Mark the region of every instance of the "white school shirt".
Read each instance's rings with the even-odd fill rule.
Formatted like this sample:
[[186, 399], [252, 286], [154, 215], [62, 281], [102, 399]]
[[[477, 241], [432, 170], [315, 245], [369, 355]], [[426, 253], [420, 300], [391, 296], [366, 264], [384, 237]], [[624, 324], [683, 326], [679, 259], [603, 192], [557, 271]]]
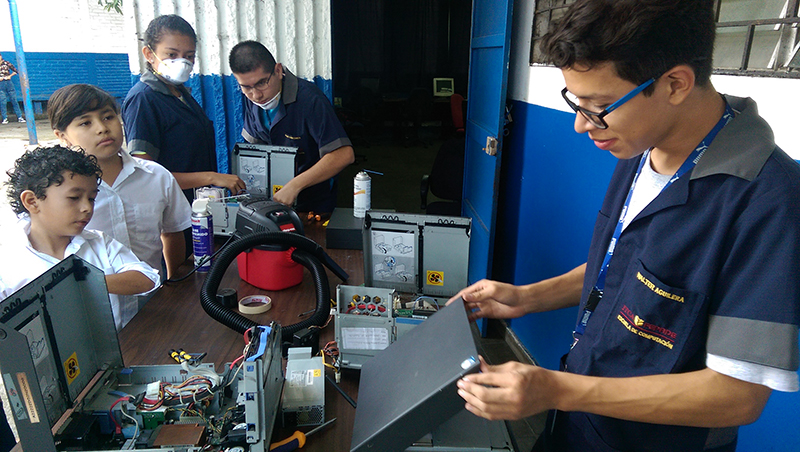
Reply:
[[[6, 298], [57, 264], [60, 260], [34, 249], [29, 240], [30, 222], [28, 215], [24, 215], [19, 221], [19, 228], [11, 233], [10, 239], [4, 247], [6, 258], [0, 260], [0, 300]], [[117, 241], [101, 232], [85, 229], [80, 235], [73, 237], [65, 252], [65, 257], [75, 255], [103, 271], [106, 276], [132, 270], [142, 273], [153, 282], [154, 286], [148, 293], [158, 287], [159, 276], [157, 271], [138, 259], [130, 250]], [[109, 294], [110, 301], [117, 331], [130, 321], [138, 311], [137, 295], [119, 295]]]
[[100, 183], [98, 196], [95, 201], [94, 214], [86, 228], [102, 231], [133, 251], [137, 257], [155, 269], [161, 269], [162, 251], [161, 233], [179, 232], [191, 227], [191, 208], [173, 175], [158, 163], [130, 156], [125, 150], [119, 153], [122, 159], [123, 168], [111, 187], [104, 181]]

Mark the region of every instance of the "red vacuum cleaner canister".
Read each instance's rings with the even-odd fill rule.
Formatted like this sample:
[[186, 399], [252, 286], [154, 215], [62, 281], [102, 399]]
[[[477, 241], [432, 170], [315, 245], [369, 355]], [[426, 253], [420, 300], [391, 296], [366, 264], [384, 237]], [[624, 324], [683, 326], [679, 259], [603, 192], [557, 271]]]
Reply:
[[[240, 278], [250, 284], [265, 290], [281, 290], [300, 284], [303, 278], [303, 266], [293, 261], [291, 257], [294, 248], [278, 244], [258, 245], [250, 250], [240, 253], [237, 257], [237, 264]], [[241, 236], [254, 232], [279, 232], [303, 234], [302, 222], [294, 210], [284, 205], [264, 198], [255, 197], [241, 202], [236, 221], [236, 235]]]
[[303, 278], [303, 266], [291, 260], [292, 248], [285, 250], [265, 250], [257, 248], [237, 255], [237, 264], [240, 278], [252, 285], [267, 290], [282, 290], [300, 284]]

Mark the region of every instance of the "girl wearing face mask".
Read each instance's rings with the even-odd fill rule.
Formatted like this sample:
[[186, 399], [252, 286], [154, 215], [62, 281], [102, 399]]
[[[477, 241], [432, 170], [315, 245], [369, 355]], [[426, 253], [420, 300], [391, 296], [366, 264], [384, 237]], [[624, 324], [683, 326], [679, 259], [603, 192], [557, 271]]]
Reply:
[[194, 30], [186, 20], [176, 15], [165, 15], [153, 19], [146, 29], [142, 51], [147, 69], [142, 75], [139, 82], [130, 90], [122, 106], [122, 114], [128, 151], [134, 156], [154, 160], [172, 172], [191, 203], [193, 196], [193, 188], [210, 185], [228, 188], [234, 195], [245, 189], [245, 184], [237, 175], [217, 173], [214, 126], [184, 84], [190, 77], [195, 60], [197, 38]]

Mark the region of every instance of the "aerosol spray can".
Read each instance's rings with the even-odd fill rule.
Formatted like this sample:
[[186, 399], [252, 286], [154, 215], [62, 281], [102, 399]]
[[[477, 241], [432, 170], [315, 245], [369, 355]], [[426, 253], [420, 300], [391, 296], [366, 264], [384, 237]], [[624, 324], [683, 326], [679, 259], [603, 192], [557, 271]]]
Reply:
[[359, 171], [354, 178], [354, 216], [358, 218], [364, 218], [366, 211], [371, 208], [371, 177], [364, 171]]
[[195, 262], [195, 266], [199, 272], [207, 272], [211, 265], [211, 257], [213, 254], [213, 218], [208, 209], [209, 198], [204, 198], [200, 199], [195, 199], [192, 204], [192, 214], [191, 218], [193, 250]]

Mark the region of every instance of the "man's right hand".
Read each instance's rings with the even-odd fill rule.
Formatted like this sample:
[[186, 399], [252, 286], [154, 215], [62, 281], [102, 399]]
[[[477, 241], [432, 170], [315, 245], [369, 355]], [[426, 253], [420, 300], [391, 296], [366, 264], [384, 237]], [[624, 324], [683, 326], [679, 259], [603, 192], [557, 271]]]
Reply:
[[462, 290], [447, 302], [447, 305], [459, 297], [463, 298], [469, 320], [473, 321], [479, 318], [489, 318], [506, 319], [520, 317], [528, 312], [524, 305], [525, 301], [521, 299], [519, 287], [509, 284], [491, 280], [482, 280]]

